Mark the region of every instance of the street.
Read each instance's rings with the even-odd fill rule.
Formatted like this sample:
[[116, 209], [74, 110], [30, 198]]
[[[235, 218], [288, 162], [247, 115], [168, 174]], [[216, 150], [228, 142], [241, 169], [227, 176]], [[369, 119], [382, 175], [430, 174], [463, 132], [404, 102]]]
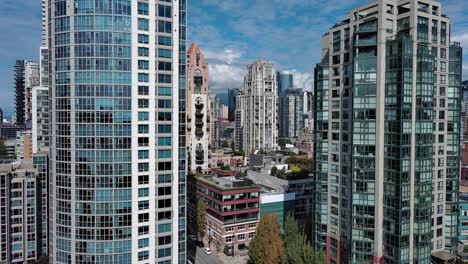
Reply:
[[192, 261], [192, 263], [195, 256], [195, 262], [192, 264], [222, 264], [214, 254], [208, 255], [204, 252], [203, 252], [202, 248], [201, 248], [197, 246], [193, 242], [189, 241], [187, 244], [188, 252], [188, 259]]

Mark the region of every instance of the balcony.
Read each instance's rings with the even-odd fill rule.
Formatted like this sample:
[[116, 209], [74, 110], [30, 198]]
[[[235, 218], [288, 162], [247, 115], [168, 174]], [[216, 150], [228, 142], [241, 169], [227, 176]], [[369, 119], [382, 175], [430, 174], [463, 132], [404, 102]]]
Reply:
[[354, 46], [356, 47], [373, 46], [377, 45], [377, 37], [376, 36], [369, 38], [355, 39], [355, 43]]
[[359, 25], [358, 30], [357, 28], [356, 33], [368, 33], [377, 32], [377, 23], [366, 23], [368, 24], [363, 24]]
[[195, 134], [195, 136], [199, 139], [203, 137], [204, 135], [204, 133], [202, 129], [196, 129]]

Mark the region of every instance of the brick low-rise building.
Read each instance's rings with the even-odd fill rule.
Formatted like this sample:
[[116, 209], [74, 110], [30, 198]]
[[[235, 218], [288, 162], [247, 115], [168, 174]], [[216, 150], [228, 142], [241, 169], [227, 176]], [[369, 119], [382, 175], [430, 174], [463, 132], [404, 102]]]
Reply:
[[233, 176], [220, 177], [216, 176], [201, 176], [196, 176], [196, 196], [206, 204], [206, 238], [211, 246], [224, 251], [228, 249], [229, 254], [239, 255], [243, 255], [247, 254], [246, 248], [253, 237], [259, 220], [260, 188], [249, 179]]

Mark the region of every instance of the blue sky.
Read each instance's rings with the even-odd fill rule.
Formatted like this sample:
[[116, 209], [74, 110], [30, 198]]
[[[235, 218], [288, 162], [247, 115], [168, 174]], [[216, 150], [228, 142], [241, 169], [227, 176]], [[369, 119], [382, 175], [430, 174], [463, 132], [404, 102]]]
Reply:
[[[320, 55], [320, 39], [323, 32], [342, 19], [349, 9], [368, 2], [367, 0], [189, 0], [189, 42], [196, 42], [208, 60], [210, 72], [210, 87], [217, 92], [224, 92], [229, 88], [241, 86], [247, 64], [257, 59], [265, 59], [273, 61], [278, 69], [295, 71], [295, 86], [311, 89], [313, 84], [313, 68]], [[10, 114], [14, 108], [13, 77], [13, 66], [16, 59], [29, 59], [38, 60], [41, 31], [41, 0], [0, 0], [0, 62], [0, 107]], [[452, 40], [463, 42], [465, 55], [464, 78], [468, 78], [468, 0], [441, 0], [444, 12], [452, 19]]]

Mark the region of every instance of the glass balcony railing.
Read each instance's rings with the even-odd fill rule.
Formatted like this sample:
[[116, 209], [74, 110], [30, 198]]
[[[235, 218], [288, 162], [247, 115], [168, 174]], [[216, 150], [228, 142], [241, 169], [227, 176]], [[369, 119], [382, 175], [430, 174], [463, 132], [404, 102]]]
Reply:
[[366, 38], [364, 39], [356, 39], [354, 45], [357, 46], [370, 46], [377, 45], [377, 38]]
[[377, 23], [374, 23], [370, 24], [364, 24], [359, 26], [357, 30], [357, 33], [375, 32], [377, 31]]

